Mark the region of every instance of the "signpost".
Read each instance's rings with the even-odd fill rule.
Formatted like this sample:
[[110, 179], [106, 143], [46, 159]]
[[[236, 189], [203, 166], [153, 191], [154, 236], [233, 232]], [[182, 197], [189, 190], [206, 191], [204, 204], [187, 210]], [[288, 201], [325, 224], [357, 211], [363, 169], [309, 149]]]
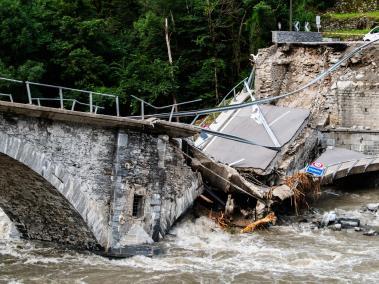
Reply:
[[320, 177], [324, 175], [325, 169], [324, 164], [319, 162], [314, 162], [312, 163], [306, 167], [306, 173], [312, 174], [313, 175], [317, 177]]
[[320, 32], [321, 24], [321, 20], [320, 16], [316, 16], [316, 24], [318, 32]]

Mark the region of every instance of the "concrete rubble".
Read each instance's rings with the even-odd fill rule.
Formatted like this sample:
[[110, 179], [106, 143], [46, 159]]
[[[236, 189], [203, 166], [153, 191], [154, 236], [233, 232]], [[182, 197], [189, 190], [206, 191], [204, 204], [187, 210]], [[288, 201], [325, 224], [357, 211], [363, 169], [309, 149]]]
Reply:
[[[372, 155], [379, 155], [379, 97], [379, 86], [378, 82], [379, 46], [373, 45], [350, 59], [333, 73], [317, 83], [295, 95], [271, 102], [273, 106], [309, 110], [310, 114], [305, 123], [288, 143], [284, 144], [270, 167], [263, 171], [257, 167], [244, 167], [237, 164], [231, 167], [222, 162], [213, 152], [208, 154], [207, 158], [193, 150], [192, 154], [196, 161], [191, 165], [201, 172], [203, 176], [211, 185], [225, 193], [236, 192], [233, 183], [259, 198], [264, 198], [255, 204], [250, 204], [254, 214], [268, 212], [281, 206], [287, 208], [289, 202], [294, 200], [298, 188], [289, 186], [286, 182], [286, 177], [295, 175], [304, 168], [306, 164], [316, 160], [327, 149], [333, 149], [342, 153], [344, 149], [359, 159]], [[256, 62], [255, 95], [258, 99], [275, 96], [292, 91], [304, 85], [337, 62], [346, 54], [362, 43], [340, 43], [338, 44], [317, 44], [313, 45], [301, 44], [279, 44], [259, 51]], [[355, 227], [360, 229], [359, 220], [339, 218], [333, 225], [336, 230]], [[241, 215], [248, 216], [249, 209], [239, 209]], [[368, 210], [378, 210], [375, 204], [370, 204]], [[341, 153], [342, 161], [349, 160]], [[346, 165], [347, 170], [351, 171], [350, 165]], [[332, 159], [329, 164], [337, 161]], [[337, 147], [345, 148], [340, 151]], [[244, 165], [250, 161], [243, 161]], [[210, 169], [217, 174], [210, 173]], [[314, 194], [309, 191], [310, 197]], [[202, 170], [199, 165], [204, 165]], [[241, 137], [245, 138], [242, 132]]]

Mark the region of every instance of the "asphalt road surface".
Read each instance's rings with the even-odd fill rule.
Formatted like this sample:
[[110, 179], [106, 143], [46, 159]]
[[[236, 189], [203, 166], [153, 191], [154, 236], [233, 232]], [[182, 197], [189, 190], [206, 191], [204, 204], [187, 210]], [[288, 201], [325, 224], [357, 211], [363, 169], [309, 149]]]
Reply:
[[[278, 152], [262, 146], [276, 146], [262, 124], [257, 123], [255, 119], [251, 118], [252, 112], [252, 107], [237, 110], [235, 114], [229, 120], [219, 131], [224, 133], [233, 135], [253, 141], [261, 146], [250, 145], [217, 137], [213, 137], [203, 150], [209, 155], [218, 161], [229, 164], [231, 164], [235, 167], [245, 167], [262, 169], [263, 170], [267, 168]], [[262, 114], [282, 147], [292, 139], [309, 115], [309, 111], [304, 109], [295, 109], [291, 108], [262, 105], [260, 107]]]

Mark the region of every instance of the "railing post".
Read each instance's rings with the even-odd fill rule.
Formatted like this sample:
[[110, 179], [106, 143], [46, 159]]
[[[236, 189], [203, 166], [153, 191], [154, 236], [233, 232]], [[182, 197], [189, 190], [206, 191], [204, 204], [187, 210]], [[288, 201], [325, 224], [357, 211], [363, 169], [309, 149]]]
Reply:
[[144, 103], [145, 102], [141, 101], [141, 117], [143, 121], [144, 119]]
[[236, 100], [236, 89], [234, 87], [233, 91], [234, 101]]
[[41, 106], [40, 102], [40, 98], [37, 98], [38, 107], [39, 106]]
[[59, 88], [59, 92], [60, 102], [60, 108], [63, 109], [64, 109], [63, 100], [63, 92], [62, 88]]
[[26, 82], [27, 93], [28, 95], [29, 104], [32, 104], [32, 99], [30, 87], [29, 82]]
[[94, 112], [93, 111], [93, 95], [91, 91], [89, 94], [90, 108], [90, 113]]
[[173, 104], [170, 115], [169, 120], [170, 123], [172, 120], [173, 113], [175, 109], [176, 105], [177, 104]]
[[117, 116], [120, 116], [119, 107], [119, 98], [120, 97], [116, 96], [116, 110]]
[[75, 107], [76, 101], [74, 98], [71, 109], [73, 112]]
[[191, 125], [194, 125], [197, 120], [199, 116], [200, 115], [196, 115], [192, 122], [191, 121]]
[[98, 108], [98, 106], [95, 106], [95, 114], [97, 114]]
[[248, 84], [248, 85], [250, 89], [252, 85], [252, 81], [255, 73], [255, 67], [253, 67], [251, 72], [249, 76], [247, 84]]

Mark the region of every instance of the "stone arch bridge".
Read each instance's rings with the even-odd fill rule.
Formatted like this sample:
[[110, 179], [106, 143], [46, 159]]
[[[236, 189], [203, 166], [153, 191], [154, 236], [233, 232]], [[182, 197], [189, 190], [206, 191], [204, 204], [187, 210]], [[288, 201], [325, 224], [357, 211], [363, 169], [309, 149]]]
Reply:
[[136, 249], [138, 253], [150, 253], [151, 247], [144, 246], [160, 239], [200, 193], [201, 189], [201, 178], [187, 166], [182, 154], [170, 138], [190, 137], [198, 132], [193, 127], [164, 121], [139, 121], [126, 118], [106, 116], [6, 102], [0, 102], [0, 206], [15, 224], [23, 237], [44, 241], [52, 241], [80, 248], [97, 249], [107, 252], [112, 255], [124, 255], [133, 254]]

